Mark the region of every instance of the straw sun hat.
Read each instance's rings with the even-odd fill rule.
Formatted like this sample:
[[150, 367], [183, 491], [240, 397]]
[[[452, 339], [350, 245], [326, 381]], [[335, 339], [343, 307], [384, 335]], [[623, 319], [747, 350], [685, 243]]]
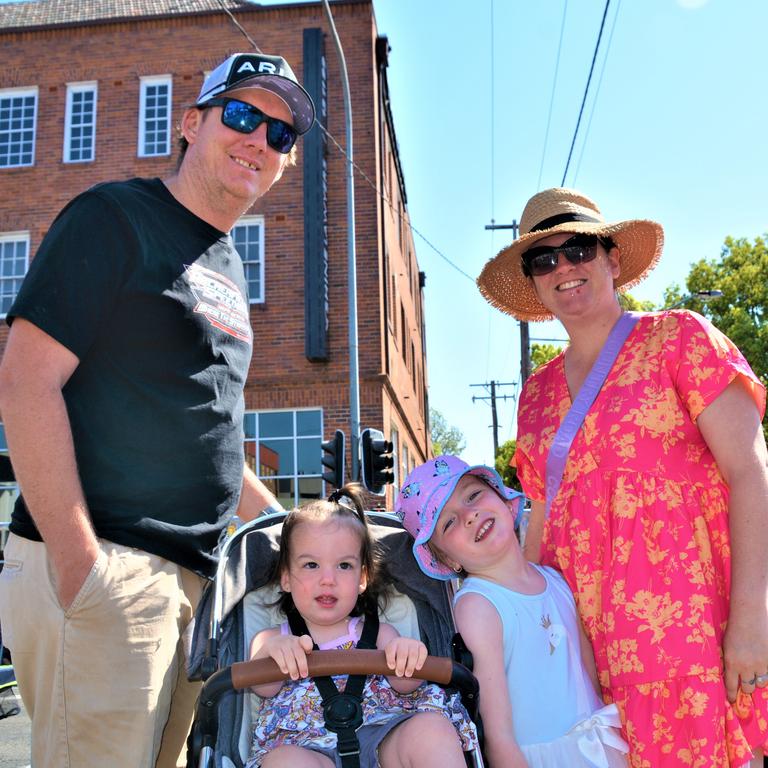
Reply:
[[562, 188], [553, 188], [538, 193], [529, 200], [521, 217], [519, 238], [488, 261], [477, 280], [481, 293], [494, 306], [520, 320], [529, 321], [550, 320], [553, 316], [539, 300], [533, 286], [533, 280], [523, 275], [521, 256], [538, 241], [558, 232], [595, 234], [611, 238], [619, 250], [620, 273], [615, 282], [615, 289], [627, 290], [642, 280], [660, 259], [664, 239], [662, 226], [650, 220], [632, 220], [615, 223], [607, 223], [596, 204], [580, 192]]

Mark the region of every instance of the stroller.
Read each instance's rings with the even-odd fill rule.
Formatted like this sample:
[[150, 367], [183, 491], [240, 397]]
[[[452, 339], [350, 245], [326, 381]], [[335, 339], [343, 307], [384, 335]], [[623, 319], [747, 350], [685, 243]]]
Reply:
[[6, 658], [2, 645], [0, 643], [0, 655], [2, 658], [0, 661], [0, 720], [21, 713], [18, 696], [15, 692], [16, 682], [14, 671], [9, 659]]
[[[0, 626], [0, 720], [20, 713], [19, 699], [15, 691], [16, 685], [15, 674], [9, 652], [2, 644], [2, 630]], [[0, 522], [0, 571], [3, 566], [3, 533], [8, 527], [8, 522]], [[2, 469], [3, 465], [0, 461], [0, 475], [2, 475]], [[10, 468], [9, 461], [6, 466]]]
[[[286, 618], [274, 605], [278, 593], [267, 584], [277, 561], [283, 512], [258, 518], [239, 528], [222, 544], [216, 577], [206, 590], [197, 610], [188, 665], [189, 678], [205, 681], [198, 703], [195, 719], [188, 743], [187, 768], [244, 768], [252, 741], [252, 703], [259, 698], [248, 690], [252, 685], [286, 679], [272, 659], [248, 660], [250, 638], [261, 629], [279, 625]], [[429, 578], [421, 572], [411, 553], [411, 541], [397, 517], [389, 513], [368, 512], [370, 531], [377, 542], [391, 579], [391, 594], [380, 620], [393, 624], [401, 635], [421, 638], [430, 654], [418, 677], [442, 685], [450, 696], [459, 696], [471, 720], [477, 722], [478, 683], [466, 666], [454, 661], [454, 632], [449, 585]], [[383, 650], [346, 650], [342, 651], [315, 651], [308, 657], [310, 677], [344, 674], [391, 674], [385, 663]], [[464, 754], [468, 766], [483, 768], [482, 752], [477, 746]], [[467, 724], [474, 737], [475, 727], [471, 721]], [[452, 711], [462, 708], [452, 700]]]

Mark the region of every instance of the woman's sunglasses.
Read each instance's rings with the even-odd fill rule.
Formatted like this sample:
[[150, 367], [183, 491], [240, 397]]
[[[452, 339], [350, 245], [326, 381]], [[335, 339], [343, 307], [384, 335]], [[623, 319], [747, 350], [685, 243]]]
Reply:
[[197, 107], [201, 109], [217, 106], [222, 106], [221, 121], [227, 127], [244, 134], [253, 133], [262, 123], [267, 122], [266, 140], [268, 145], [279, 153], [286, 154], [291, 150], [297, 138], [297, 132], [292, 126], [281, 120], [269, 116], [255, 106], [239, 100], [222, 97], [211, 99]]
[[601, 238], [596, 235], [588, 234], [577, 234], [557, 246], [544, 246], [534, 247], [522, 253], [522, 262], [523, 272], [527, 277], [547, 275], [556, 269], [561, 255], [565, 257], [570, 263], [576, 265], [594, 260], [597, 254], [597, 246], [599, 242], [607, 250], [615, 246], [609, 238]]

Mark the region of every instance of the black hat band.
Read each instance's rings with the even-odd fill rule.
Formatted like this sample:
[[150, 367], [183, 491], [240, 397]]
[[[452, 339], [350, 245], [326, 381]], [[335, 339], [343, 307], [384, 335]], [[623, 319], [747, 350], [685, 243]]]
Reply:
[[569, 212], [547, 218], [540, 222], [530, 229], [530, 232], [534, 232], [548, 229], [563, 223], [572, 222], [580, 222], [605, 223], [601, 220], [584, 214]]

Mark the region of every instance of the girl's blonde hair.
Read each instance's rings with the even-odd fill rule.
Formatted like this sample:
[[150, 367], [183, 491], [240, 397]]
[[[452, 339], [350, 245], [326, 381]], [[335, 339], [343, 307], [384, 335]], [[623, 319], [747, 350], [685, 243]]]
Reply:
[[[295, 530], [302, 522], [323, 522], [336, 520], [356, 531], [360, 538], [361, 547], [360, 556], [362, 567], [367, 579], [367, 586], [364, 592], [360, 594], [351, 615], [359, 615], [371, 612], [378, 612], [383, 594], [381, 557], [377, 546], [371, 534], [364, 511], [364, 492], [360, 483], [349, 483], [331, 494], [327, 500], [316, 500], [295, 508], [288, 513], [282, 527], [279, 558], [271, 581], [279, 586], [281, 575], [290, 567], [292, 537]], [[282, 591], [276, 605], [286, 614], [295, 608], [291, 594]]]

